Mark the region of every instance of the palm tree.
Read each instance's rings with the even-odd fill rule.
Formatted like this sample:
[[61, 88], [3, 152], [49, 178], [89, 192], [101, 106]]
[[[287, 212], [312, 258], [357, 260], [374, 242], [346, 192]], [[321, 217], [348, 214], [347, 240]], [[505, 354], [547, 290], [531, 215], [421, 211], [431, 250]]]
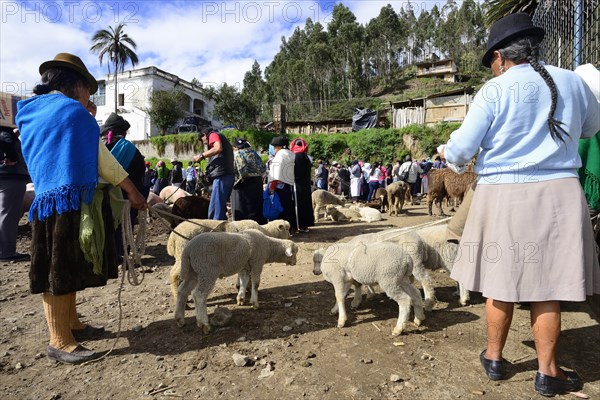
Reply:
[[108, 30], [105, 29], [99, 30], [93, 35], [92, 40], [93, 44], [90, 49], [91, 52], [98, 54], [100, 63], [102, 64], [105, 55], [108, 59], [108, 73], [111, 74], [111, 65], [114, 65], [115, 102], [115, 113], [117, 112], [118, 98], [117, 76], [119, 72], [123, 72], [128, 60], [134, 68], [138, 62], [138, 58], [134, 50], [137, 48], [135, 41], [126, 34], [123, 29], [127, 24], [120, 23], [114, 28], [110, 25]]
[[523, 12], [527, 13], [531, 16], [533, 16], [539, 1], [537, 0], [489, 0], [487, 3], [486, 22], [488, 26], [491, 26], [494, 22], [507, 15], [518, 12]]

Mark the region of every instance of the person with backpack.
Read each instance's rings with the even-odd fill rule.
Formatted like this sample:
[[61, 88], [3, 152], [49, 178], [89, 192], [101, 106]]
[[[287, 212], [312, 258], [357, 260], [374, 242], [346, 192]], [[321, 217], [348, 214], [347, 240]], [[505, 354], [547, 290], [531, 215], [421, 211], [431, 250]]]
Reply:
[[418, 163], [412, 161], [412, 157], [408, 154], [405, 158], [405, 162], [400, 166], [398, 174], [399, 176], [399, 180], [408, 183], [409, 187], [409, 191], [406, 193], [410, 194], [411, 205], [415, 205], [415, 197], [413, 194], [413, 189], [416, 185], [418, 174], [424, 173]]
[[236, 221], [247, 219], [253, 220], [260, 224], [267, 223], [262, 213], [263, 199], [262, 178], [266, 168], [260, 157], [245, 138], [237, 138], [234, 142], [234, 185], [231, 199], [233, 219]]

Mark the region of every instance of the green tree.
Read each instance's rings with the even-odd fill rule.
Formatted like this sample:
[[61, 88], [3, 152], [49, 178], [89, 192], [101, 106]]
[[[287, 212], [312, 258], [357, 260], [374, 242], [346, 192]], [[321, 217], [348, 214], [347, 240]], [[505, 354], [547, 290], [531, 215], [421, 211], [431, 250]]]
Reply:
[[371, 67], [371, 73], [376, 76], [383, 86], [385, 86], [393, 83], [395, 73], [399, 68], [398, 60], [402, 50], [407, 44], [407, 36], [406, 28], [399, 18], [392, 6], [388, 4], [382, 8], [379, 15], [368, 23], [366, 27], [366, 37], [367, 55], [369, 59]]
[[110, 25], [108, 30], [104, 29], [99, 30], [93, 35], [92, 40], [91, 52], [98, 55], [100, 64], [102, 64], [105, 56], [107, 57], [108, 73], [110, 74], [110, 66], [114, 65], [115, 104], [115, 113], [117, 112], [118, 98], [117, 76], [119, 72], [123, 73], [126, 63], [130, 62], [133, 68], [139, 61], [135, 50], [137, 46], [134, 40], [127, 35], [124, 31], [126, 24], [120, 23], [114, 28]]
[[256, 120], [256, 116], [255, 111], [247, 99], [242, 96], [240, 92], [235, 86], [224, 83], [221, 87], [211, 87], [204, 89], [204, 93], [209, 99], [214, 100], [216, 104], [214, 110], [214, 114], [219, 118], [227, 125], [232, 125], [239, 130], [243, 130], [254, 127]]
[[159, 129], [161, 135], [165, 135], [167, 129], [175, 124], [179, 120], [184, 117], [185, 113], [182, 106], [186, 99], [185, 94], [180, 90], [172, 90], [168, 91], [158, 90], [152, 92], [149, 99], [150, 107], [145, 110], [148, 114], [152, 123]]
[[244, 77], [243, 84], [243, 88], [241, 94], [242, 97], [245, 101], [249, 109], [249, 113], [253, 115], [255, 122], [259, 120], [265, 108], [264, 106], [265, 96], [265, 83], [262, 77], [262, 72], [259, 63], [255, 60], [250, 71], [247, 71]]
[[330, 75], [325, 78], [329, 81], [333, 78], [333, 82], [340, 81], [343, 85], [342, 90], [346, 98], [350, 99], [357, 95], [362, 96], [366, 95], [367, 88], [366, 79], [364, 72], [364, 67], [365, 31], [363, 26], [356, 22], [356, 18], [349, 8], [340, 3], [335, 6], [333, 10], [331, 20], [327, 27], [330, 38], [329, 45], [332, 56], [332, 69]]

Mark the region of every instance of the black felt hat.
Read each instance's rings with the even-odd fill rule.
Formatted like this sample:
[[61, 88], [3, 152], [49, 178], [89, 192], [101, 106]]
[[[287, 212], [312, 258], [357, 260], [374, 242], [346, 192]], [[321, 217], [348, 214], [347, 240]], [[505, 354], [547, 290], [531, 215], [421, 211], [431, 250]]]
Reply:
[[288, 139], [283, 136], [278, 136], [274, 138], [273, 138], [270, 144], [274, 146], [283, 147], [284, 147], [288, 146], [289, 142]]
[[106, 121], [100, 128], [101, 135], [105, 135], [109, 131], [113, 131], [115, 134], [124, 135], [131, 126], [122, 116], [118, 115], [113, 112], [109, 116]]
[[244, 138], [236, 138], [235, 143], [234, 141], [234, 146], [238, 149], [250, 148], [251, 147], [249, 142]]
[[528, 14], [524, 13], [515, 13], [502, 18], [494, 23], [490, 29], [487, 45], [487, 49], [482, 59], [482, 63], [485, 67], [490, 68], [492, 56], [494, 51], [500, 49], [505, 45], [517, 38], [528, 36], [536, 36], [543, 40], [545, 31], [542, 28], [534, 26]]

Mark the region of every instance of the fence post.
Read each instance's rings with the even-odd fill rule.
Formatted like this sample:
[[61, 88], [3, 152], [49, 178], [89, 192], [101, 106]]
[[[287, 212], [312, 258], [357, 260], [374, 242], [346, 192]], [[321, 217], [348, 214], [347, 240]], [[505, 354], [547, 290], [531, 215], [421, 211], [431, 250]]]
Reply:
[[574, 27], [575, 39], [574, 48], [573, 69], [577, 68], [581, 64], [582, 50], [582, 42], [583, 20], [582, 10], [583, 4], [583, 0], [576, 0], [575, 10], [574, 11], [575, 15], [574, 22]]

